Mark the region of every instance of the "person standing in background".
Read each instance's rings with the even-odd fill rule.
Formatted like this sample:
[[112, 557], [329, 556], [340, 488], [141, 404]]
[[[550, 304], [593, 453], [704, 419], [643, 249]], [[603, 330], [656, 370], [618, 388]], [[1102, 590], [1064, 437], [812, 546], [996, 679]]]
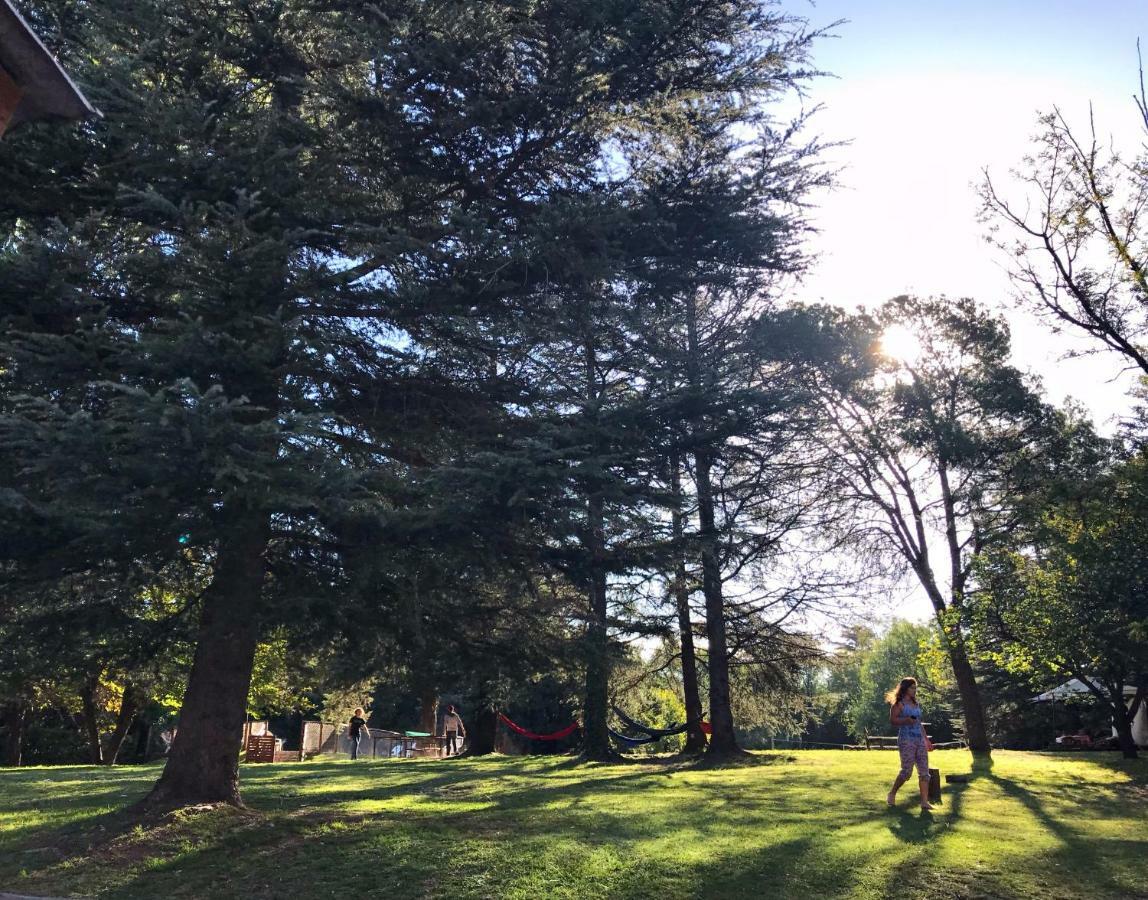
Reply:
[[461, 734], [465, 740], [466, 733], [465, 726], [454, 705], [450, 705], [444, 717], [444, 730], [446, 737], [446, 755], [457, 755], [459, 751], [458, 737]]
[[356, 708], [349, 722], [348, 737], [351, 744], [351, 759], [356, 760], [358, 756], [358, 750], [363, 731], [366, 725], [363, 708]]

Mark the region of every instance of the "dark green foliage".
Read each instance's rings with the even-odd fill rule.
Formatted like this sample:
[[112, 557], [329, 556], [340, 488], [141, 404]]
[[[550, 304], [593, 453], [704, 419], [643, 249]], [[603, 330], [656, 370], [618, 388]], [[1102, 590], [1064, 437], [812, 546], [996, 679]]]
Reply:
[[979, 573], [985, 587], [975, 606], [977, 631], [984, 653], [1002, 668], [1035, 688], [1047, 689], [1074, 678], [1089, 686], [1089, 692], [1109, 710], [1126, 757], [1137, 754], [1130, 726], [1141, 704], [1148, 700], [1148, 584], [1141, 561], [1148, 550], [1148, 467], [1139, 455], [1083, 486], [1076, 496], [1047, 506], [1011, 546], [1002, 547], [982, 560]]
[[[7, 189], [0, 203], [0, 437], [11, 451], [3, 463], [4, 542], [0, 554], [6, 600], [31, 610], [68, 578], [85, 582], [104, 631], [137, 643], [117, 617], [147, 590], [179, 589], [180, 624], [199, 618], [197, 649], [175, 747], [158, 800], [238, 800], [229, 733], [239, 726], [258, 637], [284, 623], [304, 633], [354, 629], [356, 609], [369, 610], [418, 654], [418, 636], [402, 620], [435, 628], [469, 604], [408, 598], [417, 567], [456, 564], [453, 550], [438, 561], [424, 547], [484, 533], [473, 564], [479, 569], [536, 527], [505, 451], [535, 433], [565, 461], [584, 456], [583, 474], [554, 492], [530, 490], [536, 510], [572, 490], [596, 503], [626, 466], [602, 466], [597, 457], [620, 439], [547, 433], [562, 400], [521, 429], [516, 412], [534, 404], [546, 381], [513, 368], [527, 347], [561, 354], [564, 338], [537, 331], [570, 320], [608, 353], [626, 294], [614, 283], [634, 257], [628, 242], [649, 227], [625, 191], [633, 172], [609, 173], [611, 161], [634, 161], [683, 123], [687, 108], [726, 124], [753, 118], [756, 102], [797, 78], [808, 36], [770, 7], [750, 2], [359, 3], [291, 0], [116, 0], [98, 5], [42, 0], [33, 11], [105, 117], [76, 129], [26, 128], [0, 147]], [[462, 626], [476, 634], [496, 633], [512, 611], [499, 599], [486, 619], [478, 606]], [[546, 549], [575, 583], [559, 525]], [[483, 580], [460, 572], [457, 582], [431, 584], [440, 599]], [[492, 593], [529, 598], [529, 578]], [[583, 299], [593, 294], [605, 313], [585, 319]]]

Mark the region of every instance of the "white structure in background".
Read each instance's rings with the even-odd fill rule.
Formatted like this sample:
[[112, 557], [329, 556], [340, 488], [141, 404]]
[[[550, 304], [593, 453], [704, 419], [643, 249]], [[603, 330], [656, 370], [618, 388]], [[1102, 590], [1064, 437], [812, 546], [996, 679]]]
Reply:
[[[1042, 702], [1061, 701], [1095, 696], [1086, 684], [1078, 679], [1073, 679], [1034, 698], [1035, 701]], [[1148, 700], [1141, 704], [1132, 724], [1132, 736], [1138, 747], [1148, 748]], [[1124, 689], [1126, 705], [1130, 706], [1135, 695], [1136, 689], [1127, 685]], [[1113, 727], [1113, 736], [1117, 732]]]

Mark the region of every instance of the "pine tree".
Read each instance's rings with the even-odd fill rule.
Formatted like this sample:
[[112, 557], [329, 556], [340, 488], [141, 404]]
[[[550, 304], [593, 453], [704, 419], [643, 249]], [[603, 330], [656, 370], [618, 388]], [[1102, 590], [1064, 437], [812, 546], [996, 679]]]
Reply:
[[526, 239], [554, 197], [594, 189], [609, 140], [638, 141], [679, 100], [755, 89], [773, 62], [768, 43], [780, 17], [752, 2], [565, 2], [492, 4], [275, 0], [111, 0], [101, 5], [39, 0], [36, 10], [64, 31], [49, 37], [74, 50], [67, 62], [105, 118], [67, 132], [25, 127], [0, 148], [7, 189], [0, 202], [4, 438], [17, 455], [6, 501], [40, 535], [66, 521], [72, 539], [51, 553], [63, 573], [87, 567], [104, 555], [161, 566], [179, 556], [184, 535], [210, 570], [199, 604], [198, 639], [176, 741], [152, 803], [239, 802], [236, 748], [259, 634], [304, 607], [298, 599], [341, 570], [337, 556], [311, 552], [349, 507], [369, 507], [385, 518], [388, 491], [425, 458], [421, 445], [440, 446], [476, 405], [499, 402], [478, 390], [467, 312], [507, 322], [544, 279]]
[[[730, 472], [779, 433], [798, 435], [801, 399], [792, 378], [780, 377], [771, 361], [769, 314], [783, 276], [797, 274], [804, 263], [797, 246], [803, 227], [799, 205], [802, 194], [818, 177], [810, 156], [817, 148], [796, 144], [794, 130], [777, 134], [760, 121], [756, 139], [745, 147], [743, 112], [735, 108], [715, 117], [691, 117], [688, 135], [666, 147], [660, 166], [649, 170], [646, 190], [651, 219], [658, 223], [645, 253], [642, 290], [650, 310], [641, 328], [650, 363], [651, 380], [660, 386], [658, 402], [671, 452], [689, 458], [697, 528], [689, 544], [697, 558], [705, 610], [712, 755], [721, 756], [738, 752], [733, 720], [729, 666], [735, 649], [729, 644], [729, 624], [735, 615], [724, 586], [727, 565], [745, 565], [746, 558], [732, 563], [735, 532], [743, 525], [720, 512]], [[757, 486], [739, 488], [744, 496], [762, 490], [770, 475], [759, 467]], [[805, 45], [798, 41], [789, 52], [799, 56]]]

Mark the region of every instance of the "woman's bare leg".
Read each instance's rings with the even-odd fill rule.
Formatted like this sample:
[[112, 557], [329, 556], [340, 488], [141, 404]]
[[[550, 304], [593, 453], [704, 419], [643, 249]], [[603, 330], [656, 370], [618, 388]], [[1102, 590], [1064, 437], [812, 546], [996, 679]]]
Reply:
[[929, 790], [930, 780], [928, 776], [919, 778], [921, 808], [925, 810], [932, 810], [933, 808], [929, 800]]
[[899, 773], [894, 782], [892, 788], [887, 796], [887, 803], [889, 806], [893, 806], [895, 802], [897, 792], [909, 777], [907, 775]]

